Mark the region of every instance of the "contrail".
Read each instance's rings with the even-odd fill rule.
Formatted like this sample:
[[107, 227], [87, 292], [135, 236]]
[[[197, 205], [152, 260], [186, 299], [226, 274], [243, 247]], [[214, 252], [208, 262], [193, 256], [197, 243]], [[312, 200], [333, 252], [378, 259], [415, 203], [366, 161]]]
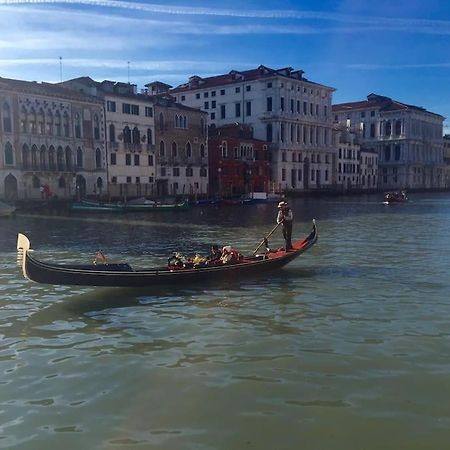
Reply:
[[436, 27], [450, 28], [450, 21], [427, 19], [391, 18], [386, 17], [364, 16], [359, 16], [330, 12], [291, 10], [241, 10], [217, 8], [191, 7], [187, 6], [165, 5], [152, 4], [129, 2], [118, 0], [0, 0], [0, 5], [20, 5], [53, 4], [82, 5], [111, 8], [175, 15], [216, 16], [251, 18], [282, 19], [309, 19], [333, 21], [351, 23], [368, 24], [380, 26], [386, 25], [390, 26], [409, 27], [409, 28], [420, 27], [429, 29], [434, 28], [434, 32], [437, 32]]

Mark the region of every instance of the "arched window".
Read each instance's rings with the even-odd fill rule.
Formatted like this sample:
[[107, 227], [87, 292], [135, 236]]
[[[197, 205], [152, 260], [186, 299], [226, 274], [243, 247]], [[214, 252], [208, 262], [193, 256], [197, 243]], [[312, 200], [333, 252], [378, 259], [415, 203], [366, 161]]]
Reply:
[[31, 110], [29, 116], [29, 132], [33, 134], [35, 134], [37, 131], [36, 123], [37, 119], [36, 113], [33, 107]]
[[165, 146], [164, 141], [162, 141], [160, 142], [159, 155], [162, 157], [166, 156], [165, 155]]
[[27, 131], [27, 112], [24, 106], [21, 108], [20, 117], [20, 128], [22, 133], [26, 133]]
[[68, 171], [72, 171], [73, 166], [72, 161], [72, 152], [70, 148], [68, 147], [66, 147], [65, 152], [65, 160], [66, 170]]
[[226, 158], [228, 157], [227, 142], [228, 141], [222, 141], [221, 148], [221, 156], [222, 158]]
[[172, 145], [172, 157], [176, 158], [177, 156], [177, 146], [176, 142], [173, 142]]
[[179, 128], [179, 116], [177, 115], [175, 115], [175, 128]]
[[160, 130], [164, 130], [164, 116], [162, 112], [161, 112], [159, 116], [159, 126]]
[[116, 141], [115, 130], [115, 126], [112, 124], [110, 124], [109, 127], [109, 132], [110, 142], [114, 142]]
[[46, 117], [46, 134], [49, 135], [53, 135], [53, 114], [51, 110], [48, 110]]
[[140, 142], [140, 132], [138, 128], [136, 127], [133, 128], [132, 136], [132, 140], [134, 144], [139, 144]]
[[99, 140], [100, 138], [100, 125], [99, 118], [98, 114], [94, 114], [94, 138], [95, 140]]
[[101, 177], [98, 177], [97, 180], [96, 184], [98, 189], [101, 190], [103, 186], [103, 181]]
[[70, 130], [69, 121], [69, 117], [67, 112], [64, 112], [63, 120], [64, 132], [64, 136], [66, 137], [70, 137]]
[[40, 109], [38, 116], [38, 121], [37, 130], [38, 134], [45, 134], [45, 117], [43, 109]]
[[391, 155], [391, 150], [390, 146], [385, 146], [384, 151], [384, 157], [385, 161], [390, 161]]
[[98, 148], [97, 147], [95, 154], [96, 167], [97, 169], [102, 167], [102, 154], [100, 149]]
[[192, 150], [190, 142], [187, 142], [186, 147], [186, 156], [187, 158], [191, 158], [192, 156]]
[[61, 115], [59, 110], [57, 110], [55, 114], [55, 132], [56, 136], [61, 136], [62, 134], [62, 124]]
[[43, 144], [40, 149], [39, 160], [40, 171], [41, 170], [46, 170], [47, 166], [46, 157], [46, 148]]
[[183, 128], [185, 128], [186, 130], [187, 126], [187, 118], [185, 115], [183, 118]]
[[81, 138], [81, 118], [79, 113], [76, 113], [74, 119], [75, 133], [75, 137], [77, 138]]
[[49, 170], [54, 171], [56, 170], [55, 159], [55, 150], [53, 146], [52, 145], [49, 149], [48, 158], [48, 162]]
[[3, 105], [2, 111], [3, 127], [3, 131], [6, 132], [12, 132], [12, 131], [11, 110], [9, 104], [5, 102]]
[[147, 131], [147, 143], [150, 145], [154, 144], [153, 143], [152, 135], [152, 131], [151, 128], [148, 128]]
[[200, 147], [200, 152], [201, 158], [205, 158], [206, 157], [206, 153], [204, 144], [201, 144]]
[[12, 145], [11, 146], [10, 142], [7, 142], [5, 146], [4, 153], [4, 157], [5, 165], [14, 165], [14, 153]]
[[395, 123], [395, 133], [398, 137], [401, 133], [401, 131], [402, 125], [401, 120], [396, 120]]
[[26, 170], [29, 168], [29, 150], [27, 145], [25, 143], [22, 148], [22, 161], [23, 169]]
[[83, 153], [81, 148], [79, 147], [77, 148], [76, 159], [76, 164], [77, 168], [83, 168]]
[[66, 186], [66, 182], [64, 178], [64, 177], [61, 176], [58, 181], [58, 187], [64, 189]]
[[397, 161], [399, 161], [401, 156], [401, 149], [400, 145], [395, 145], [394, 150], [394, 159]]
[[38, 170], [38, 150], [36, 145], [33, 145], [31, 151], [31, 165], [33, 170]]
[[60, 171], [64, 171], [64, 153], [62, 147], [58, 147], [57, 152], [57, 170]]
[[131, 131], [129, 127], [128, 126], [124, 126], [126, 127], [123, 130], [123, 137], [124, 143], [131, 143], [132, 141]]

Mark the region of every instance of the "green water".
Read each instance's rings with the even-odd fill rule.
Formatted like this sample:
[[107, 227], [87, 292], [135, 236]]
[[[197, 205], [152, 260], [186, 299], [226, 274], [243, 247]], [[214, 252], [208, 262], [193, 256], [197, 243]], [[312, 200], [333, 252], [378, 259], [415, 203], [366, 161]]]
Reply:
[[[295, 237], [307, 234], [313, 217], [317, 219], [320, 234], [317, 246], [281, 271], [261, 279], [186, 288], [179, 286], [145, 290], [76, 288], [38, 285], [24, 279], [15, 264], [16, 233], [26, 232], [38, 257], [53, 261], [90, 262], [99, 247], [113, 260], [124, 260], [138, 267], [162, 262], [173, 251], [207, 250], [211, 243], [232, 244], [243, 252], [251, 252], [273, 226], [276, 213], [275, 205], [193, 209], [186, 212], [113, 216], [22, 214], [0, 221], [0, 449], [190, 449], [195, 450], [274, 449], [448, 449], [450, 445], [450, 194], [414, 195], [409, 204], [383, 205], [379, 196], [293, 201]], [[272, 246], [282, 245], [281, 235], [277, 235]]]

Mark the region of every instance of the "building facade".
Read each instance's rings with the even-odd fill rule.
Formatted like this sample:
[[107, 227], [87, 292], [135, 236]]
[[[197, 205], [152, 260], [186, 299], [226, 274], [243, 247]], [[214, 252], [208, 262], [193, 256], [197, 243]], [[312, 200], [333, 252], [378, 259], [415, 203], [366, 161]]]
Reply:
[[444, 150], [444, 155], [445, 175], [445, 188], [450, 188], [450, 135], [446, 134], [443, 138]]
[[155, 108], [155, 135], [156, 151], [155, 172], [158, 195], [187, 196], [191, 197], [204, 196], [209, 193], [208, 176], [208, 144], [207, 113], [176, 103], [172, 96], [165, 94], [154, 96]]
[[105, 111], [105, 135], [107, 155], [108, 195], [113, 198], [120, 198], [125, 200], [130, 197], [152, 196], [157, 194], [155, 178], [155, 148], [154, 101], [148, 95], [138, 94], [135, 85], [127, 83], [105, 80], [101, 82], [95, 81], [88, 77], [82, 77], [60, 83], [64, 86], [76, 91], [80, 91], [101, 100]]
[[342, 191], [359, 190], [376, 190], [378, 185], [378, 156], [375, 150], [361, 146], [361, 127], [351, 127], [349, 122], [334, 125], [334, 140], [337, 153], [337, 162], [336, 185], [338, 189]]
[[205, 78], [194, 76], [187, 82], [170, 91], [178, 102], [207, 111], [209, 115], [209, 124], [219, 127], [226, 124], [236, 122], [249, 125], [254, 129], [254, 138], [268, 142], [271, 171], [271, 177], [279, 190], [303, 190], [327, 188], [332, 186], [332, 158], [335, 153], [332, 143], [332, 119], [331, 108], [333, 88], [312, 82], [306, 79], [301, 70], [294, 70], [289, 67], [275, 70], [261, 65], [255, 69], [244, 71], [232, 71], [227, 74]]
[[106, 154], [104, 144], [104, 117], [102, 103], [94, 98], [51, 84], [0, 78], [0, 196], [8, 201], [54, 197], [63, 198], [72, 198], [79, 194], [93, 194], [106, 188]]
[[375, 150], [378, 155], [379, 173], [379, 187], [385, 190], [442, 188], [445, 184], [445, 170], [443, 156], [443, 117], [419, 107], [405, 104], [380, 95], [370, 94], [365, 101], [338, 104], [333, 106], [333, 118], [336, 123], [348, 122], [361, 127], [361, 142], [365, 147]]
[[221, 197], [228, 197], [256, 192], [269, 192], [271, 188], [270, 183], [270, 165], [268, 157], [268, 143], [253, 138], [253, 129], [248, 125], [235, 123], [218, 127], [211, 127], [209, 131], [209, 147], [210, 189], [212, 194]]

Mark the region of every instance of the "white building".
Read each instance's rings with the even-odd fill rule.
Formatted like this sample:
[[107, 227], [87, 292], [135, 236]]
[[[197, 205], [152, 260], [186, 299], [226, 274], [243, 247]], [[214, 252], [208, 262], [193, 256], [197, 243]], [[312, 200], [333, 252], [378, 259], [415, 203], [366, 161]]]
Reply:
[[0, 78], [0, 197], [10, 200], [23, 199], [39, 199], [54, 196], [61, 198], [74, 198], [77, 193], [90, 194], [101, 192], [106, 186], [106, 154], [104, 146], [104, 118], [102, 101], [52, 84]]
[[348, 121], [361, 126], [361, 143], [366, 147], [371, 148], [376, 151], [379, 157], [379, 187], [385, 189], [406, 189], [441, 188], [445, 186], [445, 169], [443, 157], [443, 117], [420, 107], [405, 104], [380, 95], [370, 94], [365, 101], [346, 103], [333, 105], [333, 114], [335, 123]]
[[361, 146], [361, 128], [357, 126], [352, 128], [348, 120], [347, 122], [334, 125], [334, 140], [337, 151], [337, 163], [336, 184], [340, 190], [347, 191], [352, 190], [376, 190], [378, 182], [378, 155], [374, 150]]
[[124, 198], [136, 196], [156, 195], [155, 172], [155, 142], [154, 101], [147, 95], [137, 93], [135, 85], [127, 83], [106, 80], [101, 82], [95, 81], [88, 77], [82, 77], [63, 82], [62, 85], [98, 98], [102, 100], [105, 109], [106, 135], [106, 145], [108, 157], [108, 190], [110, 196]]
[[274, 70], [262, 65], [255, 69], [244, 71], [232, 71], [227, 74], [205, 78], [193, 75], [187, 83], [181, 85], [170, 91], [180, 103], [209, 112], [209, 125], [221, 126], [234, 122], [244, 123], [252, 126], [254, 130], [254, 138], [270, 142], [271, 177], [279, 190], [302, 190], [332, 187], [333, 160], [335, 153], [332, 143], [332, 119], [331, 108], [333, 88], [309, 81], [303, 75], [303, 71], [286, 68]]

